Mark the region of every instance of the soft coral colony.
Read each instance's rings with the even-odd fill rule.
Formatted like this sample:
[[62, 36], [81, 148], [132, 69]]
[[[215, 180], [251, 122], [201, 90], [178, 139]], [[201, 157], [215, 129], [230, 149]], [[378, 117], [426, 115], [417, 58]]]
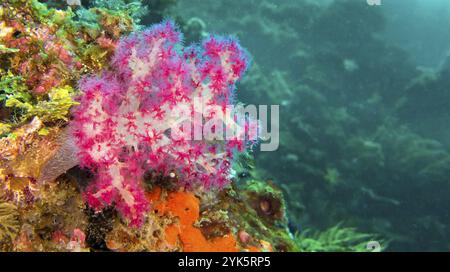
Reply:
[[[236, 112], [229, 112], [229, 106], [234, 104], [236, 84], [248, 67], [248, 56], [235, 39], [211, 36], [200, 43], [184, 47], [182, 35], [174, 23], [168, 20], [139, 32], [129, 11], [96, 7], [76, 10], [51, 8], [36, 0], [11, 0], [0, 3], [0, 206], [4, 212], [0, 217], [0, 251], [70, 251], [87, 249], [125, 251], [216, 251], [291, 250], [295, 248], [287, 227], [284, 201], [281, 196], [270, 197], [273, 185], [255, 180], [239, 185], [231, 182], [238, 156], [247, 157], [247, 151], [255, 142], [258, 124]], [[232, 131], [225, 140], [204, 135], [206, 124], [213, 124], [206, 129], [214, 136], [220, 131]], [[252, 192], [255, 182], [263, 189]], [[201, 128], [199, 139], [196, 135], [198, 124]]]
[[[245, 139], [236, 134], [234, 138], [223, 141], [193, 140], [187, 130], [181, 138], [169, 134], [181, 118], [180, 114], [191, 115], [202, 114], [207, 121], [220, 114], [225, 115], [226, 108], [231, 103], [236, 81], [241, 77], [247, 67], [247, 57], [235, 40], [211, 36], [200, 45], [184, 48], [181, 43], [181, 36], [172, 21], [167, 21], [141, 32], [137, 32], [121, 40], [117, 47], [110, 70], [103, 72], [101, 76], [85, 78], [81, 81], [80, 88], [85, 93], [75, 114], [75, 135], [80, 152], [80, 164], [96, 171], [97, 179], [88, 189], [86, 195], [88, 203], [97, 210], [113, 203], [123, 216], [130, 220], [133, 225], [140, 225], [148, 206], [141, 183], [145, 172], [151, 170], [166, 176], [175, 174], [183, 185], [199, 184], [206, 188], [219, 187], [227, 184], [234, 155], [237, 150], [243, 151], [246, 145]], [[218, 105], [218, 108], [211, 108], [206, 115], [194, 106], [194, 99], [201, 100], [204, 105]]]

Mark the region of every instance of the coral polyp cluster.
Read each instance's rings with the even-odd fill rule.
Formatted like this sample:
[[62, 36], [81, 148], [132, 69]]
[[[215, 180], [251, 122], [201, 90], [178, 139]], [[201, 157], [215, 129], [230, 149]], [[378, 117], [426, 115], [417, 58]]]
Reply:
[[83, 9], [77, 12], [70, 9], [63, 10], [50, 8], [36, 0], [13, 0], [0, 3], [0, 74], [1, 82], [0, 103], [2, 107], [0, 111], [1, 120], [0, 125], [0, 134], [8, 133], [11, 129], [28, 121], [37, 116], [45, 122], [53, 123], [59, 121], [60, 124], [65, 122], [69, 116], [69, 108], [77, 104], [72, 99], [76, 90], [76, 83], [83, 74], [96, 72], [107, 65], [116, 43], [121, 36], [132, 31], [134, 26], [132, 18], [125, 13], [99, 8]]
[[[99, 209], [114, 203], [119, 211], [135, 225], [139, 225], [147, 208], [141, 184], [145, 171], [154, 171], [163, 175], [177, 177], [183, 185], [199, 184], [207, 188], [214, 186], [220, 187], [228, 183], [231, 166], [236, 151], [244, 151], [247, 140], [238, 133], [245, 133], [252, 124], [245, 126], [230, 139], [209, 141], [202, 139], [194, 139], [193, 127], [215, 119], [216, 131], [221, 125], [230, 130], [232, 125], [237, 125], [237, 116], [226, 113], [227, 106], [231, 104], [236, 81], [241, 77], [247, 67], [247, 57], [235, 40], [216, 37], [210, 37], [199, 46], [183, 48], [181, 42], [181, 36], [172, 21], [166, 21], [147, 30], [135, 33], [121, 40], [117, 47], [110, 70], [103, 71], [102, 75], [83, 79], [79, 85], [84, 94], [75, 113], [74, 125], [81, 165], [95, 170], [97, 178], [94, 184], [89, 187], [86, 194], [88, 202], [92, 207]], [[197, 122], [191, 117], [197, 114], [202, 116]], [[178, 134], [174, 136], [174, 131], [179, 128]], [[202, 102], [196, 106], [196, 101]]]

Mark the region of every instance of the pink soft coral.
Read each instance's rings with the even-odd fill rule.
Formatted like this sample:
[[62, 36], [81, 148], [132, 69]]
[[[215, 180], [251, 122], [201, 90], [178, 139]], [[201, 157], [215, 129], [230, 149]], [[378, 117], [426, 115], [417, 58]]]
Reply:
[[[176, 124], [183, 124], [188, 121], [196, 123], [190, 117], [199, 114], [199, 109], [194, 106], [196, 100], [202, 100], [202, 106], [220, 106], [206, 110], [202, 108], [203, 116], [199, 121], [204, 122], [221, 115], [226, 128], [234, 127], [230, 123], [236, 124], [236, 116], [226, 112], [227, 106], [232, 103], [232, 95], [236, 82], [243, 74], [248, 67], [247, 56], [235, 40], [228, 38], [210, 37], [200, 45], [183, 48], [181, 41], [181, 35], [171, 21], [166, 21], [142, 32], [135, 33], [121, 40], [118, 45], [112, 61], [112, 70], [104, 71], [101, 76], [86, 78], [81, 81], [80, 86], [83, 93], [80, 106], [76, 109], [74, 123], [75, 128], [74, 133], [79, 151], [80, 164], [96, 172], [96, 181], [86, 189], [86, 198], [89, 205], [96, 209], [115, 203], [117, 210], [133, 225], [139, 226], [143, 221], [148, 205], [141, 182], [146, 171], [151, 170], [166, 175], [176, 175], [183, 185], [199, 184], [207, 188], [220, 187], [228, 182], [232, 161], [236, 151], [243, 151], [249, 138], [237, 133], [226, 141], [190, 139], [195, 133], [189, 129], [180, 129], [178, 137], [169, 137]], [[249, 123], [245, 122], [244, 134], [249, 131]], [[219, 128], [212, 126], [212, 132]], [[226, 117], [232, 120], [225, 121]]]

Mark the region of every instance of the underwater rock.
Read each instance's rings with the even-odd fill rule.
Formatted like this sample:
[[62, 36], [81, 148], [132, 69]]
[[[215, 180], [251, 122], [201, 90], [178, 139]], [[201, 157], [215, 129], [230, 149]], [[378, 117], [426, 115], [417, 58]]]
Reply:
[[39, 196], [32, 205], [25, 209], [21, 209], [20, 214], [20, 218], [22, 225], [18, 238], [14, 242], [14, 251], [86, 251], [86, 239], [84, 234], [87, 227], [87, 219], [84, 212], [85, 205], [76, 184], [76, 180], [71, 180], [66, 177], [62, 176], [55, 181], [48, 183], [41, 187]]
[[1, 195], [8, 199], [20, 204], [27, 204], [35, 198], [39, 190], [38, 188], [44, 183], [53, 181], [58, 177], [74, 166], [78, 165], [78, 160], [75, 155], [76, 151], [74, 147], [72, 139], [68, 136], [68, 129], [53, 128], [46, 131], [45, 135], [40, 135], [43, 125], [39, 118], [35, 117], [32, 122], [17, 129], [12, 132], [13, 137], [5, 137], [0, 139], [0, 148], [2, 151], [0, 162], [0, 183], [2, 187]]
[[38, 118], [34, 118], [29, 124], [25, 125], [18, 129], [9, 137], [4, 137], [0, 139], [0, 149], [3, 151], [0, 154], [0, 160], [10, 161], [15, 160], [19, 154], [23, 154], [27, 148], [32, 144], [36, 137], [38, 137], [37, 132], [43, 127], [42, 121]]
[[54, 153], [54, 142], [58, 129], [52, 130], [51, 134], [47, 136], [39, 135], [39, 131], [42, 126], [42, 123], [36, 116], [31, 123], [14, 130], [12, 137], [5, 137], [0, 140], [0, 147], [6, 152], [2, 152], [2, 157], [0, 161], [0, 184], [1, 188], [0, 195], [9, 200], [14, 202], [19, 205], [28, 205], [33, 201], [38, 190], [37, 181], [43, 166], [51, 157]]
[[247, 182], [246, 187], [246, 195], [254, 210], [256, 210], [259, 216], [273, 222], [277, 221], [281, 221], [286, 219], [286, 204], [285, 204], [282, 192], [280, 189], [276, 188], [272, 181], [262, 182], [252, 180]]
[[116, 212], [115, 213], [114, 207], [108, 207], [103, 210], [99, 212], [95, 212], [94, 210], [87, 207], [85, 211], [87, 215], [88, 219], [88, 224], [86, 230], [87, 238], [86, 242], [92, 249], [97, 250], [105, 250], [109, 249], [113, 250], [117, 249], [115, 247], [109, 248], [106, 242], [106, 235], [112, 230], [114, 225]]

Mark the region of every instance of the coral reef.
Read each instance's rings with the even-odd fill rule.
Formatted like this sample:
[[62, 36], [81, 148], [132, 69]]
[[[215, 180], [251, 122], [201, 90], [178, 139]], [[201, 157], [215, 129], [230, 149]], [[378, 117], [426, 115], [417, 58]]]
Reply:
[[32, 122], [15, 130], [8, 137], [0, 138], [0, 146], [2, 150], [0, 165], [0, 183], [1, 189], [0, 196], [19, 205], [27, 205], [33, 202], [37, 190], [36, 181], [40, 173], [42, 166], [52, 155], [51, 149], [52, 145], [51, 137], [55, 135], [54, 133], [49, 137], [39, 135], [43, 125], [42, 121], [36, 116]]
[[127, 14], [102, 8], [92, 8], [84, 11], [82, 15], [74, 12], [70, 9], [63, 10], [50, 8], [36, 0], [14, 0], [1, 2], [0, 7], [0, 22], [2, 31], [0, 37], [1, 50], [0, 83], [0, 98], [2, 122], [1, 129], [2, 134], [8, 133], [10, 129], [31, 120], [35, 116], [39, 117], [50, 126], [60, 125], [67, 121], [70, 107], [77, 104], [72, 99], [77, 82], [82, 74], [94, 72], [106, 66], [114, 49], [115, 43], [122, 35], [130, 32], [133, 28], [133, 21]]
[[86, 244], [84, 230], [86, 229], [87, 219], [84, 213], [84, 202], [74, 179], [69, 176], [62, 176], [56, 180], [40, 187], [40, 195], [35, 201], [34, 205], [20, 211], [21, 226], [19, 234], [12, 244], [12, 250], [17, 251], [85, 251], [89, 250]]
[[184, 190], [175, 190], [157, 186], [155, 186], [145, 194], [152, 205], [148, 215], [150, 219], [140, 229], [128, 228], [120, 220], [116, 220], [113, 229], [107, 232], [105, 243], [109, 250], [118, 251], [163, 251], [208, 252], [215, 251], [226, 252], [249, 251], [293, 251], [298, 249], [290, 236], [286, 224], [272, 224], [261, 221], [257, 213], [246, 199], [237, 195], [245, 195], [248, 189], [246, 185], [239, 189], [228, 187], [217, 196], [210, 192], [191, 192]]
[[[381, 250], [448, 249], [448, 214], [450, 143], [446, 129], [449, 67], [448, 61], [439, 72], [419, 70], [405, 52], [382, 39], [385, 17], [379, 10], [348, 0], [322, 5], [312, 1], [289, 1], [280, 5], [267, 0], [185, 1], [84, 0], [70, 1], [7, 0], [0, 3], [0, 251], [167, 251], [171, 252], [214, 251], [239, 252], [304, 251], [370, 251], [366, 243], [372, 240], [381, 243]], [[282, 108], [280, 149], [275, 152], [252, 153], [259, 124], [226, 109], [239, 101], [255, 104], [280, 104]], [[238, 133], [225, 141], [218, 135], [225, 130]], [[212, 35], [208, 32], [233, 32], [232, 38]], [[253, 64], [249, 67], [249, 54], [240, 44], [250, 49]]]
[[[236, 173], [247, 169], [252, 157], [247, 149], [256, 143], [257, 123], [241, 116], [226, 111], [227, 106], [235, 103], [235, 85], [248, 67], [248, 55], [233, 38], [210, 36], [200, 44], [183, 47], [181, 34], [173, 22], [165, 21], [143, 31], [140, 24], [149, 20], [160, 21], [176, 1], [154, 1], [148, 6], [150, 12], [146, 13], [145, 5], [135, 1], [75, 1], [67, 2], [27, 0], [7, 0], [0, 4], [0, 251], [293, 251], [297, 249], [287, 225], [286, 209], [282, 194], [275, 186], [255, 181], [238, 185], [234, 183]], [[182, 125], [177, 138], [169, 138], [176, 128], [186, 122], [186, 117], [198, 113], [205, 114], [200, 120], [207, 123], [220, 115], [219, 122], [209, 128], [213, 135], [222, 126], [235, 134], [225, 141], [214, 137], [193, 141], [188, 138], [190, 133]], [[190, 41], [207, 35], [200, 29], [188, 34]], [[192, 105], [201, 98], [201, 112]]]

